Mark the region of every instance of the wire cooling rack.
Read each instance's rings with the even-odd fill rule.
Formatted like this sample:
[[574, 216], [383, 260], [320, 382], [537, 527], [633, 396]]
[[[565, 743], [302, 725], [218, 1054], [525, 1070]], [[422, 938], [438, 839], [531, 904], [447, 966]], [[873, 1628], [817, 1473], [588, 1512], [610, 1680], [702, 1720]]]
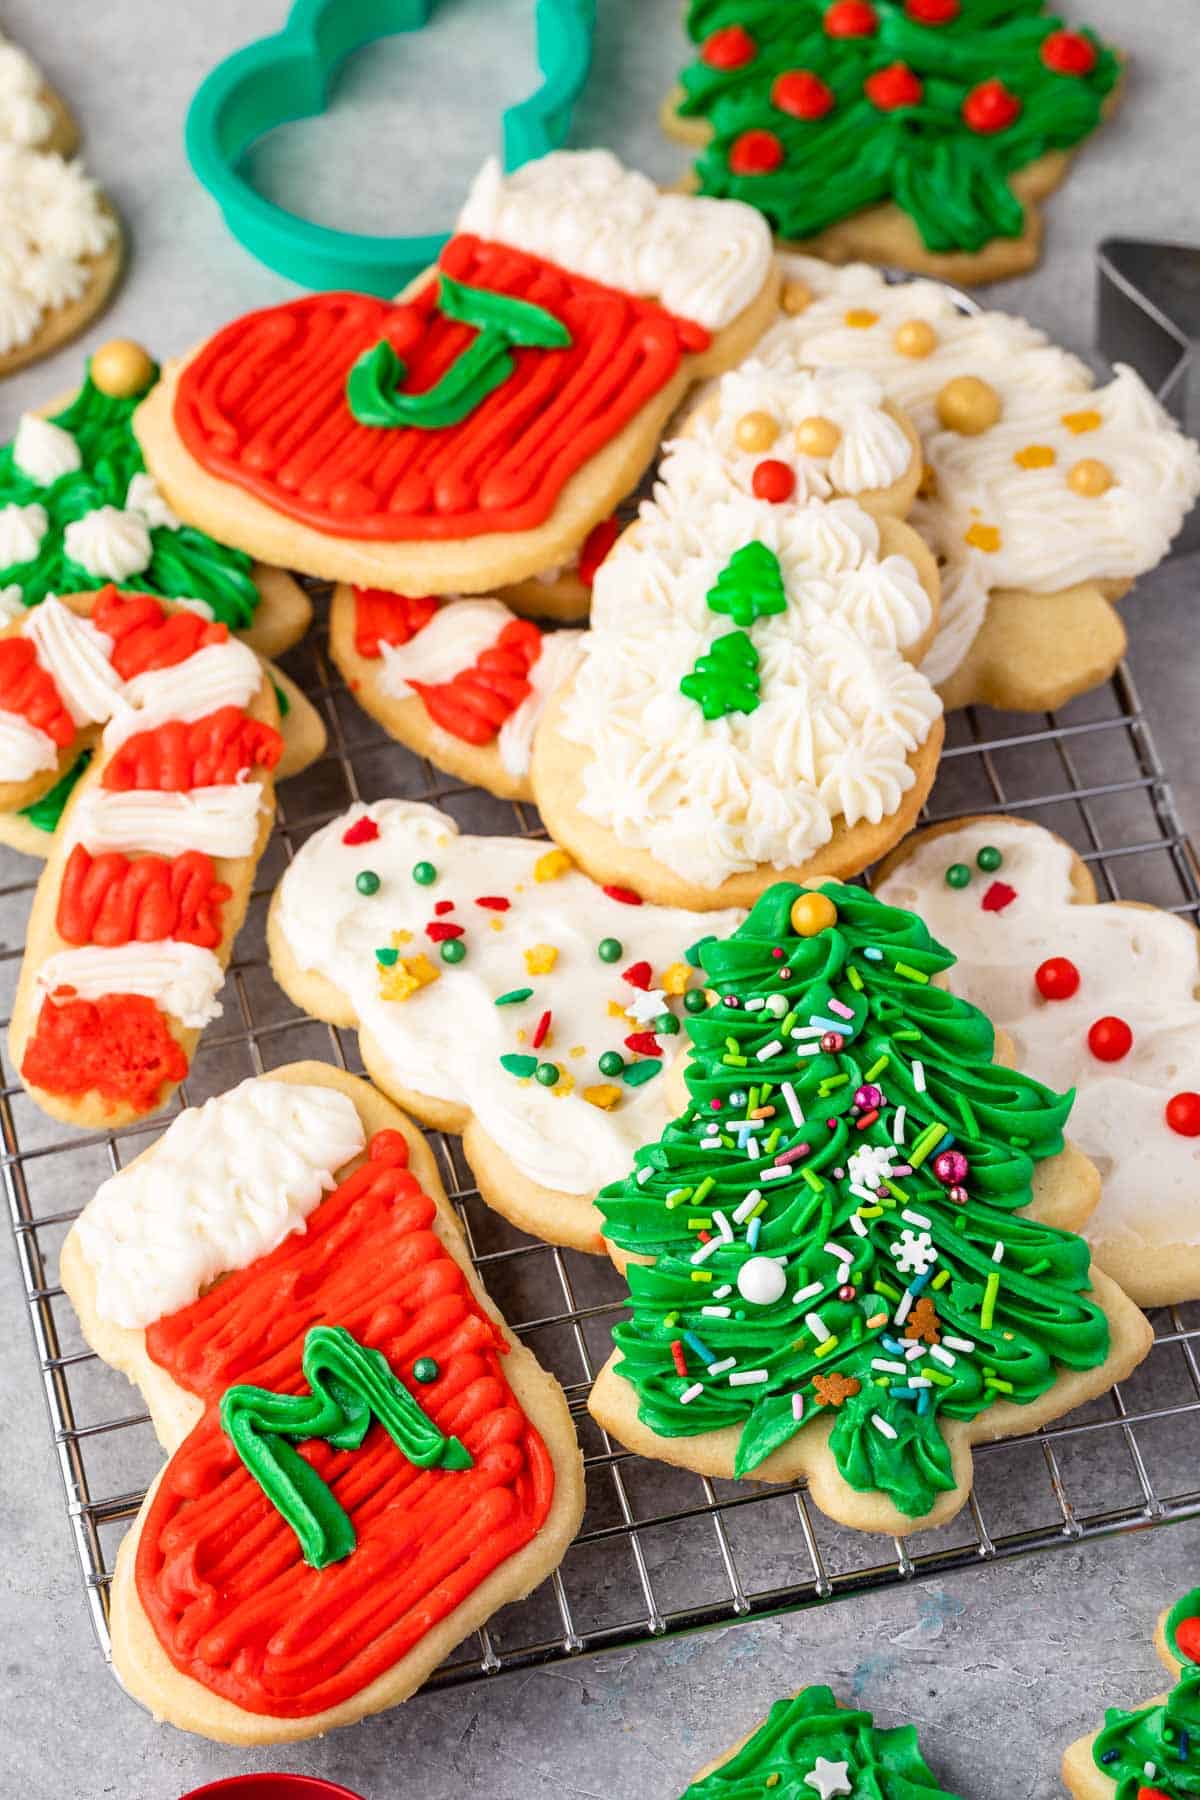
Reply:
[[[585, 1453], [588, 1497], [584, 1528], [557, 1573], [525, 1600], [506, 1607], [432, 1677], [433, 1687], [833, 1599], [927, 1574], [1200, 1515], [1200, 1305], [1156, 1313], [1154, 1350], [1130, 1380], [1084, 1409], [1030, 1436], [977, 1446], [975, 1491], [956, 1522], [904, 1544], [842, 1530], [809, 1505], [804, 1487], [711, 1481], [630, 1455], [600, 1432], [586, 1412], [586, 1396], [621, 1308], [622, 1285], [608, 1262], [528, 1239], [482, 1204], [455, 1139], [430, 1134], [443, 1174], [488, 1288], [516, 1331], [565, 1387]], [[23, 1285], [88, 1606], [102, 1651], [109, 1655], [108, 1594], [116, 1548], [162, 1458], [135, 1390], [88, 1351], [56, 1279], [58, 1247], [78, 1210], [99, 1183], [163, 1129], [162, 1117], [117, 1134], [76, 1134], [41, 1116], [6, 1070], [0, 1098], [4, 1175]], [[1133, 684], [1124, 669], [1108, 685], [1047, 716], [955, 713], [926, 819], [1003, 810], [1026, 814], [1068, 837], [1091, 867], [1103, 898], [1141, 899], [1196, 919], [1200, 911], [1198, 874]], [[539, 835], [537, 814], [453, 783], [388, 739], [355, 705], [329, 662], [323, 621], [286, 662], [328, 720], [329, 754], [281, 791], [279, 816], [225, 990], [225, 1017], [206, 1035], [178, 1104], [195, 1104], [249, 1074], [311, 1055], [359, 1070], [355, 1037], [297, 1014], [269, 976], [264, 937], [267, 902], [285, 863], [309, 834], [354, 800], [396, 794], [439, 802], [467, 829]], [[0, 1007], [12, 996], [36, 870], [10, 856], [0, 868], [13, 882], [0, 890]]]

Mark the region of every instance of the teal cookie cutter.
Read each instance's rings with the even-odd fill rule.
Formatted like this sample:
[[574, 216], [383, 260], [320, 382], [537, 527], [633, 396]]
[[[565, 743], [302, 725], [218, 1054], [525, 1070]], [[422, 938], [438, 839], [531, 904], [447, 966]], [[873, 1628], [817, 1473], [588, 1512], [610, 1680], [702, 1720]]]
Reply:
[[[381, 237], [337, 231], [303, 219], [259, 195], [240, 170], [240, 162], [255, 139], [279, 125], [324, 112], [338, 67], [352, 52], [380, 38], [426, 26], [438, 0], [296, 0], [282, 31], [237, 50], [206, 77], [193, 99], [186, 121], [185, 146], [195, 175], [216, 200], [234, 237], [262, 263], [306, 287], [320, 290], [345, 288], [390, 297], [436, 259], [449, 234]], [[535, 0], [536, 55], [543, 83], [532, 95], [505, 110], [502, 121], [504, 167], [509, 171], [562, 145], [590, 65], [597, 0]]]

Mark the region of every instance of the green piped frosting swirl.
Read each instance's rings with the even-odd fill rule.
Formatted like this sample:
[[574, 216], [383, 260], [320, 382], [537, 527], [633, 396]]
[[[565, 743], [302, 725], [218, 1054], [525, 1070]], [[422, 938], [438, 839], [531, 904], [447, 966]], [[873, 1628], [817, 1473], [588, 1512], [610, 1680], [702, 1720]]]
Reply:
[[[711, 68], [700, 57], [683, 71], [681, 115], [709, 122], [714, 136], [695, 167], [703, 193], [745, 201], [763, 212], [781, 237], [801, 240], [878, 202], [894, 201], [912, 217], [928, 251], [978, 251], [992, 238], [1020, 236], [1025, 210], [1009, 184], [1010, 175], [1050, 151], [1071, 149], [1098, 127], [1105, 99], [1119, 80], [1119, 59], [1090, 32], [1082, 32], [1097, 52], [1094, 67], [1086, 74], [1058, 74], [1042, 62], [1042, 44], [1064, 21], [1042, 13], [1042, 0], [964, 0], [955, 19], [930, 25], [909, 17], [899, 0], [873, 0], [879, 29], [868, 37], [831, 37], [823, 27], [829, 0], [692, 0], [686, 27], [697, 46], [723, 27], [742, 26], [758, 49], [752, 60], [732, 69]], [[820, 119], [797, 119], [771, 103], [771, 90], [779, 74], [801, 69], [812, 72], [831, 88], [835, 105]], [[1008, 128], [989, 134], [970, 130], [960, 112], [972, 88], [997, 78], [1020, 100], [1021, 112]], [[898, 62], [908, 65], [924, 86], [920, 104], [890, 112], [878, 110], [863, 90], [868, 75]], [[730, 166], [730, 149], [743, 132], [770, 129], [784, 148], [782, 164], [767, 174], [738, 175]]]
[[[690, 953], [715, 1001], [688, 1017], [690, 1105], [599, 1199], [608, 1239], [640, 1259], [626, 1268], [632, 1316], [614, 1328], [619, 1373], [636, 1387], [642, 1423], [668, 1438], [737, 1428], [736, 1474], [747, 1475], [833, 1405], [832, 1453], [850, 1486], [886, 1495], [906, 1516], [921, 1517], [955, 1481], [940, 1422], [972, 1419], [999, 1399], [1026, 1405], [1050, 1389], [1062, 1369], [1090, 1369], [1103, 1361], [1110, 1341], [1105, 1313], [1089, 1299], [1089, 1251], [1082, 1238], [1024, 1217], [1037, 1164], [1059, 1152], [1072, 1099], [993, 1061], [994, 1027], [980, 1011], [931, 982], [954, 961], [915, 914], [885, 905], [861, 888], [828, 884], [820, 890], [837, 906], [837, 922], [812, 936], [796, 936], [789, 913], [804, 889], [782, 882], [769, 890], [729, 938], [704, 940]], [[784, 1292], [764, 1305], [743, 1297], [737, 1282], [746, 1262], [767, 1256], [783, 1264]], [[969, 1158], [965, 1203], [934, 1175], [935, 1157], [949, 1147]], [[936, 1309], [937, 1346], [903, 1338], [920, 1300]], [[853, 1101], [861, 1085], [876, 1084], [885, 1096], [873, 1118]], [[831, 1403], [819, 1391], [833, 1374], [856, 1390]], [[844, 1039], [841, 1049], [821, 1050], [821, 1034], [832, 1025]]]
[[680, 1800], [764, 1800], [813, 1800], [815, 1787], [808, 1779], [820, 1758], [835, 1765], [845, 1763], [849, 1792], [860, 1800], [957, 1800], [938, 1783], [921, 1755], [914, 1726], [878, 1729], [869, 1712], [839, 1708], [828, 1686], [810, 1686], [792, 1698], [776, 1701], [763, 1724], [730, 1760], [688, 1788]]

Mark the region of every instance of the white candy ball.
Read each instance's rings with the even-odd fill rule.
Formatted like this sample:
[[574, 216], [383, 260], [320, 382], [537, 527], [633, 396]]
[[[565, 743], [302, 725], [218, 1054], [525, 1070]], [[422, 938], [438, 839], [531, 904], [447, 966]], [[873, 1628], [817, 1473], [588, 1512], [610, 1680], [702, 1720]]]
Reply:
[[743, 1265], [737, 1276], [738, 1291], [747, 1302], [763, 1306], [772, 1304], [783, 1296], [787, 1283], [784, 1269], [768, 1256], [754, 1256]]

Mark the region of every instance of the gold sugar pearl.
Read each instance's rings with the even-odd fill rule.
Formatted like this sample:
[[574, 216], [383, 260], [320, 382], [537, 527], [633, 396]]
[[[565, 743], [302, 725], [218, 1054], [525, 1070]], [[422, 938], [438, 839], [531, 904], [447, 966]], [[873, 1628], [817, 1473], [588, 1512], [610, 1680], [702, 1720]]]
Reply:
[[936, 397], [936, 411], [943, 427], [967, 436], [979, 435], [995, 424], [1001, 416], [1002, 406], [1000, 396], [991, 384], [977, 377], [966, 375], [954, 378], [943, 386]]
[[1113, 473], [1103, 461], [1088, 458], [1073, 464], [1067, 476], [1067, 483], [1073, 492], [1082, 497], [1091, 498], [1101, 497], [1113, 484]]
[[933, 326], [923, 319], [914, 318], [905, 321], [896, 329], [893, 339], [894, 348], [898, 353], [914, 359], [928, 357], [937, 346], [938, 336]]
[[104, 394], [113, 398], [129, 398], [141, 393], [149, 387], [154, 377], [154, 364], [146, 350], [135, 341], [124, 339], [113, 339], [99, 347], [90, 359], [90, 372], [93, 383]]
[[751, 453], [761, 452], [771, 447], [778, 437], [780, 428], [775, 418], [765, 411], [751, 411], [741, 417], [736, 423], [734, 435], [738, 448]]
[[813, 415], [801, 420], [795, 429], [794, 438], [795, 447], [803, 455], [820, 458], [831, 456], [840, 443], [842, 435], [841, 430], [835, 422], [821, 415]]
[[792, 279], [785, 282], [782, 292], [781, 301], [784, 312], [790, 315], [796, 315], [805, 311], [812, 302], [814, 296], [808, 284], [798, 279]]

